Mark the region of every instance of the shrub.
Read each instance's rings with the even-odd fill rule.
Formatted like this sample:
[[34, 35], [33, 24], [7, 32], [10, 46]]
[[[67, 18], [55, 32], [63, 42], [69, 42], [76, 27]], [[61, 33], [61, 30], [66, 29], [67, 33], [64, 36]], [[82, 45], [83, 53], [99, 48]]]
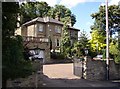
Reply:
[[65, 55], [61, 53], [57, 52], [51, 52], [51, 58], [54, 59], [64, 59], [65, 57]]

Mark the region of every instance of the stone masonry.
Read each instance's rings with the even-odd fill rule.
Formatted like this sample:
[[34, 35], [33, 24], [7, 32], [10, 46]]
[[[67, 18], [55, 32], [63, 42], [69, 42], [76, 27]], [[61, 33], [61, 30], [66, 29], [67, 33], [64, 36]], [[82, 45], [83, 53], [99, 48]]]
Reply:
[[32, 66], [34, 71], [33, 71], [32, 75], [29, 76], [25, 78], [20, 78], [13, 80], [9, 79], [7, 82], [7, 87], [35, 87], [42, 86], [43, 82], [42, 80], [43, 70], [43, 61], [41, 60], [34, 60], [36, 61], [32, 61]]
[[[83, 75], [85, 79], [96, 80], [105, 80], [106, 78], [106, 61], [104, 60], [93, 60], [89, 57], [85, 57], [84, 66], [84, 71]], [[120, 79], [120, 64], [114, 64], [116, 63], [112, 60], [110, 60], [109, 67], [109, 79]]]

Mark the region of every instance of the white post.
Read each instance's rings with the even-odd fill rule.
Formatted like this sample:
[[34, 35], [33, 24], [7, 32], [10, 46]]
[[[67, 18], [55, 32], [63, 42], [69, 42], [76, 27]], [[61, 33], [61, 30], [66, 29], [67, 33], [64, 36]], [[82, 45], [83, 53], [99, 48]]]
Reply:
[[109, 35], [108, 22], [108, 0], [106, 0], [106, 63], [107, 65], [106, 70], [107, 68], [106, 75], [108, 81], [109, 79]]

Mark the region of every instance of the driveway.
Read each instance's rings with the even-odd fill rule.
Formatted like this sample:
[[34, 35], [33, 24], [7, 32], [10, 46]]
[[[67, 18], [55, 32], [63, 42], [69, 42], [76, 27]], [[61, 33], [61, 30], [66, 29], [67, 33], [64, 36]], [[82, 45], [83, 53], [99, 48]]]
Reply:
[[79, 77], [75, 76], [73, 73], [73, 63], [69, 63], [67, 64], [58, 64], [44, 65], [43, 67], [43, 71], [44, 75], [48, 76], [50, 78], [56, 78], [69, 79], [79, 79]]
[[109, 89], [120, 89], [117, 87], [120, 87], [120, 82], [112, 83], [114, 82], [108, 81], [93, 81], [82, 79], [81, 79], [78, 77], [74, 75], [73, 74], [73, 63], [68, 63], [70, 64], [56, 64], [44, 65], [43, 67], [43, 71], [44, 75], [42, 76], [43, 80], [43, 87], [91, 87], [90, 89], [92, 89], [92, 86], [94, 89], [95, 89], [94, 87], [112, 87]]

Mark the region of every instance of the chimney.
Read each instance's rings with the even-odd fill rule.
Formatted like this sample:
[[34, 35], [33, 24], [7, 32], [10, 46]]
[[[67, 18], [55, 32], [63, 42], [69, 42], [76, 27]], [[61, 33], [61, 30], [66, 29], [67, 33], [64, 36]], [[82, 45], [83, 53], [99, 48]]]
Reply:
[[56, 20], [60, 21], [60, 14], [58, 12], [55, 17]]

